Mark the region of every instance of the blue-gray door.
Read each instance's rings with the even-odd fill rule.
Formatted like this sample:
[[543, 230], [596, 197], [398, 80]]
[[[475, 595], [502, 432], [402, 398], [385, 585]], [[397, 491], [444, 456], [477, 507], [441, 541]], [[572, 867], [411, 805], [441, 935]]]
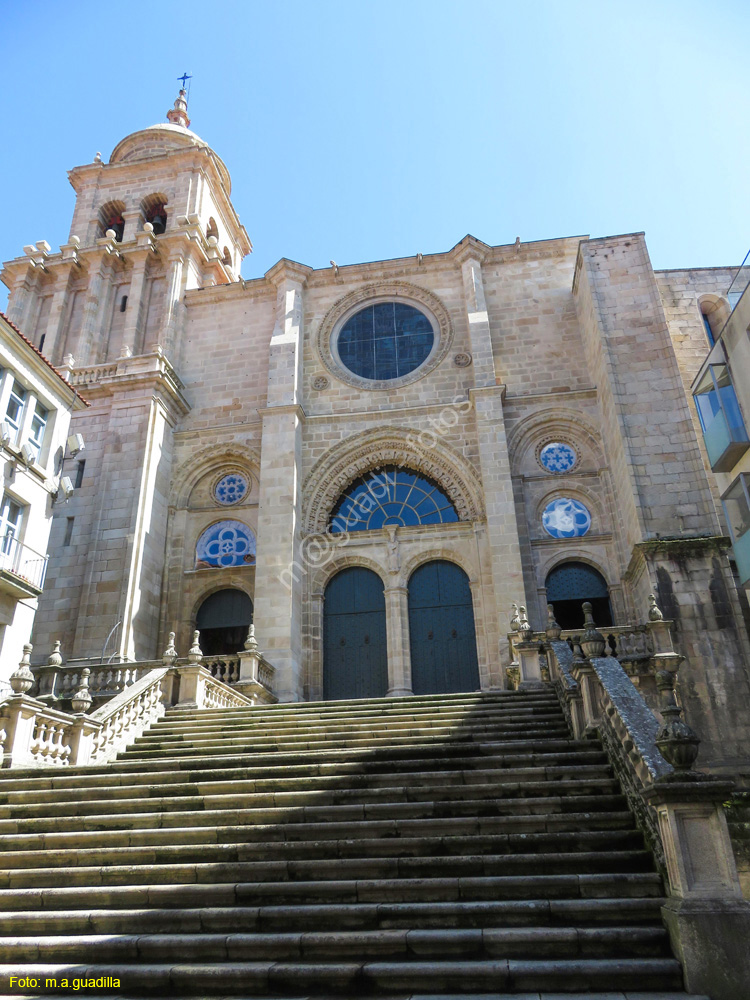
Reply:
[[414, 694], [444, 693], [476, 690], [480, 687], [477, 657], [475, 627], [471, 592], [468, 578], [461, 568], [447, 561], [434, 561], [419, 567], [411, 576], [408, 586], [412, 687]]
[[331, 700], [385, 696], [388, 684], [384, 584], [376, 573], [361, 567], [353, 567], [343, 570], [330, 580], [325, 590], [324, 609], [324, 697]]

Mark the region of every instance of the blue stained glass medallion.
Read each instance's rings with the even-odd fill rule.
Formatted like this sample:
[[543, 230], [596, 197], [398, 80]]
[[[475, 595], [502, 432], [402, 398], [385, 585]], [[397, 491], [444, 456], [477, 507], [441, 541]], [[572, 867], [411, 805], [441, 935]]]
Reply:
[[567, 444], [560, 442], [550, 442], [543, 447], [539, 455], [540, 464], [548, 471], [554, 473], [564, 473], [570, 471], [576, 463], [577, 455], [574, 449]]
[[246, 477], [237, 473], [231, 473], [222, 477], [216, 485], [214, 489], [214, 496], [217, 502], [226, 506], [238, 503], [247, 495], [249, 488], [249, 483]]
[[545, 509], [542, 516], [543, 527], [551, 537], [559, 539], [580, 537], [586, 534], [591, 526], [591, 515], [587, 508], [580, 501], [570, 498], [559, 498], [550, 502]]
[[196, 545], [196, 569], [211, 567], [222, 568], [255, 564], [256, 548], [255, 537], [251, 529], [241, 522], [232, 520], [225, 520], [213, 524], [202, 533]]

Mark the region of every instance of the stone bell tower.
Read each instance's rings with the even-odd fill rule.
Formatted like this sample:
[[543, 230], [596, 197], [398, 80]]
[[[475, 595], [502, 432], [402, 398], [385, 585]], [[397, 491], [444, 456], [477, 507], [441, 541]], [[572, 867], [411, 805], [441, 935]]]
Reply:
[[33, 639], [40, 652], [49, 648], [59, 638], [69, 659], [105, 655], [118, 659], [151, 658], [158, 628], [173, 432], [190, 408], [179, 376], [183, 355], [183, 298], [188, 289], [239, 281], [241, 259], [253, 249], [231, 202], [231, 177], [220, 157], [190, 128], [185, 91], [181, 90], [165, 121], [129, 135], [119, 142], [106, 163], [98, 152], [93, 162], [68, 172], [77, 197], [69, 238], [54, 254], [46, 240], [24, 247], [25, 255], [6, 263], [1, 276], [10, 289], [8, 316], [93, 405], [70, 429], [83, 435], [87, 449], [70, 468], [78, 488], [54, 526], [49, 548], [54, 551]]

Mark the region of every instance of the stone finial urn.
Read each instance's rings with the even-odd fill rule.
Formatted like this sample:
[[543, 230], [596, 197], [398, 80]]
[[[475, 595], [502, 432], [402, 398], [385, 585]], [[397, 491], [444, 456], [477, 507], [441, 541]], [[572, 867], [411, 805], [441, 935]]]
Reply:
[[510, 620], [510, 631], [517, 631], [519, 627], [520, 623], [519, 611], [517, 603], [512, 603], [511, 606], [512, 612]]
[[170, 632], [168, 638], [168, 645], [163, 654], [162, 659], [163, 666], [172, 666], [176, 660], [178, 655], [175, 645], [175, 632]]
[[244, 643], [244, 649], [249, 652], [257, 652], [259, 647], [255, 635], [254, 623], [249, 626], [248, 634]]
[[71, 700], [72, 709], [75, 714], [79, 714], [86, 713], [90, 707], [92, 702], [92, 698], [89, 689], [89, 684], [90, 668], [84, 668], [81, 677], [81, 683], [78, 690]]
[[656, 675], [656, 684], [662, 700], [661, 711], [663, 723], [658, 732], [654, 742], [664, 758], [674, 767], [675, 771], [682, 774], [691, 771], [698, 754], [700, 739], [690, 725], [681, 718], [682, 710], [677, 703], [674, 689], [676, 677], [674, 670], [659, 670]]
[[654, 594], [649, 594], [649, 600], [648, 621], [663, 621], [663, 614], [656, 603], [656, 599]]
[[561, 626], [557, 622], [555, 618], [553, 605], [551, 603], [547, 605], [547, 616], [546, 635], [549, 640], [559, 640], [562, 630]]
[[194, 632], [192, 645], [188, 653], [188, 658], [189, 662], [199, 664], [202, 660], [203, 654], [199, 643], [200, 635], [199, 629], [194, 631]]
[[48, 667], [58, 668], [62, 665], [61, 644], [61, 640], [55, 640], [53, 651], [50, 655], [47, 662]]
[[520, 619], [518, 627], [518, 631], [522, 634], [523, 638], [527, 639], [532, 631], [532, 628], [529, 622], [525, 606], [520, 606], [518, 614]]
[[30, 656], [34, 646], [30, 642], [23, 645], [23, 656], [17, 668], [10, 677], [9, 681], [14, 694], [26, 694], [34, 684], [34, 676], [30, 668]]
[[582, 606], [585, 622], [584, 627], [584, 631], [581, 638], [581, 647], [586, 657], [590, 659], [603, 656], [606, 646], [606, 641], [604, 637], [597, 629], [593, 618], [592, 610], [592, 606], [590, 602], [584, 602]]

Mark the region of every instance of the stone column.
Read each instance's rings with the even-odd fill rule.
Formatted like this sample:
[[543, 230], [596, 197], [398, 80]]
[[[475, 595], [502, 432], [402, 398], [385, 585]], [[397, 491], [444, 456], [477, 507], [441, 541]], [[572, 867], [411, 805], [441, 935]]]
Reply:
[[393, 697], [413, 695], [411, 674], [410, 643], [408, 605], [408, 588], [404, 586], [394, 586], [385, 588], [388, 671], [388, 686], [387, 695]]
[[301, 390], [303, 287], [311, 269], [288, 261], [282, 261], [266, 275], [277, 289], [276, 319], [270, 342], [267, 407], [260, 411], [263, 423], [262, 436], [254, 619], [259, 642], [276, 671], [277, 694], [280, 701], [299, 701], [303, 693], [301, 645], [302, 627], [302, 591], [306, 569], [302, 556], [299, 527], [301, 508], [301, 444], [304, 413], [301, 407]]

